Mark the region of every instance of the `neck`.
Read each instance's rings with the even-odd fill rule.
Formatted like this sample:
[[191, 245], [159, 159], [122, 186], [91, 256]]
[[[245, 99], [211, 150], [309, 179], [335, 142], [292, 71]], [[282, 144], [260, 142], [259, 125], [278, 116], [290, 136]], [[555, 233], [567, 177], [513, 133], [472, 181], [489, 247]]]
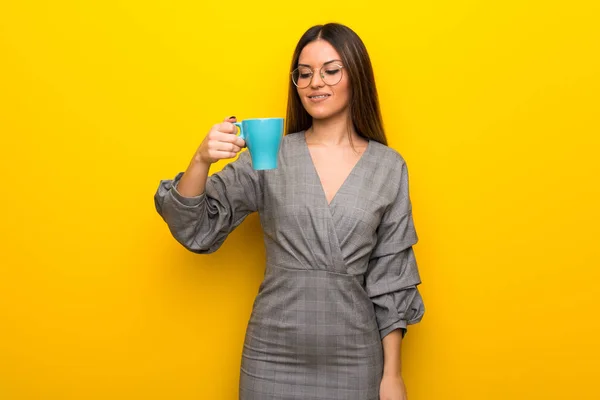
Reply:
[[358, 135], [355, 130], [347, 113], [341, 113], [343, 114], [322, 120], [312, 119], [312, 125], [307, 132], [307, 136], [310, 137], [311, 142], [323, 144], [329, 146], [334, 146], [350, 143], [349, 134], [350, 133], [353, 142], [356, 142]]

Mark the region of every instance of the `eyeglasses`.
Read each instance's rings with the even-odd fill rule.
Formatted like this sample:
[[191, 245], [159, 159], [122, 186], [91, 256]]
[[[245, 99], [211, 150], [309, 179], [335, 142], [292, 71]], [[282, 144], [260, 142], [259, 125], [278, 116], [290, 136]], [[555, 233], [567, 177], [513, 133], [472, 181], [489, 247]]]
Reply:
[[[343, 73], [342, 72], [343, 66], [335, 63], [331, 63], [318, 68], [319, 75], [324, 83], [329, 86], [335, 85], [341, 81]], [[291, 72], [292, 81], [298, 88], [302, 89], [307, 87], [311, 84], [314, 73], [312, 68], [305, 66], [300, 66]]]

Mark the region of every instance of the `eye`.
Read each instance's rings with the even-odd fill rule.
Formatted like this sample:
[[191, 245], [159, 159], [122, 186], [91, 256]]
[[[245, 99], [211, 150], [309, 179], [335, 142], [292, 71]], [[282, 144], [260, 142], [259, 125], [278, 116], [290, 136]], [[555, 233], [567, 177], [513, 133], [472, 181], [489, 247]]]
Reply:
[[296, 71], [298, 78], [303, 79], [307, 79], [312, 77], [312, 71], [310, 68], [304, 67], [299, 67]]
[[338, 67], [334, 68], [330, 67], [331, 68], [327, 68], [324, 72], [328, 75], [335, 75], [340, 72], [341, 69]]

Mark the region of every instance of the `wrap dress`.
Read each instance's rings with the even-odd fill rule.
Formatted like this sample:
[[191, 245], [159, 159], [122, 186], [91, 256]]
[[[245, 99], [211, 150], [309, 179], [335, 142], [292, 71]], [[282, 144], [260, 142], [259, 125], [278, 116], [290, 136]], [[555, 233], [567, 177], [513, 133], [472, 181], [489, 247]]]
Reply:
[[383, 369], [382, 338], [399, 327], [404, 337], [408, 325], [420, 322], [425, 310], [422, 298], [417, 287], [421, 282], [413, 249], [418, 240], [413, 221], [406, 162], [396, 150], [372, 140], [332, 200], [328, 203], [302, 131], [284, 136], [278, 157], [278, 169], [254, 171], [248, 151], [241, 152], [237, 159], [209, 177], [203, 194], [195, 197], [184, 197], [175, 190], [182, 173], [169, 180], [161, 180], [155, 196], [155, 205], [176, 240], [192, 252], [204, 254], [216, 251], [231, 232], [252, 212], [259, 212], [266, 250], [265, 275], [255, 299], [246, 332], [240, 371], [239, 394], [241, 400], [325, 400], [377, 400]]

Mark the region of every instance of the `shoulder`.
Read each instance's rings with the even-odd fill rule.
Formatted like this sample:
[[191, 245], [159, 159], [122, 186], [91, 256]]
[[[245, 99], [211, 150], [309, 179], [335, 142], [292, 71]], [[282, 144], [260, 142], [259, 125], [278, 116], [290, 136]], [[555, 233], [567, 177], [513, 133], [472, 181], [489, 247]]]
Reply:
[[370, 139], [369, 148], [370, 161], [379, 167], [389, 171], [397, 171], [399, 172], [406, 167], [406, 162], [401, 153], [393, 148]]
[[379, 183], [382, 193], [391, 201], [397, 197], [400, 192], [404, 193], [408, 191], [409, 179], [408, 168], [405, 159], [398, 150], [375, 141], [371, 140], [369, 146], [372, 146], [369, 151], [369, 172], [372, 180]]
[[304, 143], [304, 133], [305, 132], [301, 131], [296, 133], [290, 133], [283, 136], [281, 143], [281, 153], [289, 156], [295, 154], [301, 150]]
[[301, 131], [300, 132], [290, 133], [283, 136], [282, 140], [282, 144], [286, 145], [300, 143], [304, 138], [304, 133], [305, 132]]
[[371, 179], [375, 182], [379, 182], [380, 194], [385, 200], [386, 207], [396, 203], [398, 201], [404, 202], [408, 197], [409, 189], [409, 183], [408, 168], [405, 159], [399, 151], [393, 148], [371, 140], [370, 142], [371, 150], [369, 158], [372, 166]]

